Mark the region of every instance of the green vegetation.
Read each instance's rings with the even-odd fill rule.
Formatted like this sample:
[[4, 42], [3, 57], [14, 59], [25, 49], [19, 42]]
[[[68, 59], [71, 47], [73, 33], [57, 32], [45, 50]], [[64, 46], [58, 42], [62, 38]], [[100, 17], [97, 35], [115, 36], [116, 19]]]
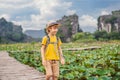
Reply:
[[115, 27], [114, 23], [116, 22], [117, 18], [117, 17], [113, 15], [109, 18], [105, 19], [105, 23], [110, 23], [111, 25], [111, 32], [115, 31]]
[[[74, 47], [72, 48], [95, 46], [99, 46], [103, 47], [101, 49], [91, 50], [85, 50], [77, 51], [71, 52], [73, 51], [67, 51], [63, 50], [64, 55], [66, 60], [66, 64], [64, 65], [60, 65], [60, 80], [119, 80], [120, 78], [120, 41], [110, 41], [108, 42], [102, 42], [86, 43], [64, 43], [62, 46], [63, 49], [71, 48]], [[10, 56], [12, 56], [22, 63], [29, 65], [35, 68], [40, 71], [45, 72], [43, 65], [42, 67], [41, 59], [40, 50], [39, 52], [41, 45], [40, 47], [40, 43], [38, 43], [32, 42], [34, 43], [18, 44], [12, 44], [4, 45], [6, 44], [0, 45], [0, 50], [7, 50], [10, 54]]]
[[108, 33], [105, 31], [95, 31], [97, 32], [93, 32], [95, 33], [93, 34], [95, 39], [98, 40], [105, 41], [108, 40], [106, 41], [111, 40], [120, 40], [120, 32], [114, 32]]
[[33, 41], [33, 38], [30, 37], [26, 35], [22, 32], [22, 28], [21, 25], [15, 25], [14, 23], [6, 21], [6, 19], [2, 18], [0, 18], [0, 44], [7, 43], [11, 43], [24, 42], [28, 42]]
[[86, 32], [82, 32], [76, 33], [76, 34], [72, 36], [72, 41], [75, 42], [86, 42], [84, 43], [89, 42], [102, 41], [116, 40], [120, 40], [120, 35], [119, 37], [120, 33], [120, 32], [114, 32], [108, 33], [105, 31], [96, 31], [93, 33]]
[[90, 33], [88, 32], [79, 32], [81, 33], [76, 33], [76, 34], [72, 36], [73, 41], [80, 42], [92, 42], [97, 41], [93, 38], [95, 37]]
[[[120, 46], [116, 45], [118, 46], [113, 46], [109, 47], [107, 46], [99, 50], [98, 48], [98, 50], [90, 51], [86, 51], [82, 50], [84, 51], [72, 52], [73, 53], [66, 51], [68, 52], [63, 52], [67, 54], [65, 54], [66, 61], [66, 65], [61, 67], [62, 68], [60, 72], [61, 72], [61, 74], [60, 78], [64, 80], [84, 80], [82, 79], [92, 80], [96, 79], [97, 80], [113, 80], [120, 79], [119, 74], [118, 76], [119, 72], [118, 71], [120, 70], [119, 66], [118, 66], [120, 62], [119, 63], [120, 55], [118, 54], [120, 47]], [[72, 57], [73, 56], [75, 57]]]
[[105, 19], [105, 23], [109, 23], [114, 24], [117, 19], [117, 17], [113, 16], [109, 17], [111, 18]]

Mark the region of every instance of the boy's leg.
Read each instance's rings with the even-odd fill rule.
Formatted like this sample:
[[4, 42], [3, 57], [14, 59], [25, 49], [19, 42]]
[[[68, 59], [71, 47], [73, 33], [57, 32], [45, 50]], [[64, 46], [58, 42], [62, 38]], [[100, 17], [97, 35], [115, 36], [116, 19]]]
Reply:
[[51, 76], [46, 75], [46, 80], [50, 80]]
[[58, 80], [58, 77], [54, 76], [53, 75], [53, 80]]
[[53, 77], [53, 80], [58, 80], [59, 74], [59, 61], [54, 61], [56, 62], [52, 64]]
[[52, 73], [52, 66], [50, 61], [46, 61], [46, 67], [45, 65], [46, 75], [46, 80], [50, 80], [50, 78], [51, 78], [53, 74]]

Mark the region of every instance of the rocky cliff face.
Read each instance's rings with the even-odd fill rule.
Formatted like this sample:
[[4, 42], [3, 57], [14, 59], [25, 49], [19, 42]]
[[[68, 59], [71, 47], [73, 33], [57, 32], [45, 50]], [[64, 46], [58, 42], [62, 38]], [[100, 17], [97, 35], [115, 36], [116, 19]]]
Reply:
[[8, 43], [21, 42], [29, 41], [29, 40], [33, 38], [28, 37], [28, 36], [24, 34], [23, 35], [22, 28], [20, 25], [16, 25], [11, 22], [6, 21], [4, 18], [1, 18], [0, 21], [0, 43]]
[[78, 32], [82, 32], [82, 31], [79, 26], [78, 16], [75, 14], [73, 15], [67, 16], [63, 16], [62, 19], [58, 20], [57, 23], [58, 21], [61, 25], [61, 26], [59, 30], [58, 35], [61, 37], [62, 41], [68, 42], [72, 40], [71, 39], [72, 35], [76, 34]]
[[108, 15], [100, 16], [98, 19], [98, 29], [99, 31], [104, 30], [108, 32], [115, 32], [113, 31], [118, 32], [120, 32], [120, 10], [116, 11], [114, 11], [113, 10], [112, 15]]
[[13, 23], [9, 22], [8, 22], [3, 18], [1, 18], [0, 21], [0, 36], [4, 36], [8, 35], [8, 36], [12, 34], [14, 32], [19, 32], [17, 33], [22, 32], [22, 30], [21, 26], [14, 25]]

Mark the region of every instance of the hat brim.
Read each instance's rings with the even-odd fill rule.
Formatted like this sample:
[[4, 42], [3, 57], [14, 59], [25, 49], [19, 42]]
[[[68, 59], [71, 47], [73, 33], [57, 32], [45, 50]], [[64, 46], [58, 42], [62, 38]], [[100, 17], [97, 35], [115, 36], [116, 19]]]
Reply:
[[50, 24], [46, 26], [46, 32], [49, 33], [49, 31], [48, 31], [50, 27], [54, 26], [55, 24], [58, 29], [61, 25], [59, 24], [61, 23], [54, 22], [52, 23], [50, 23]]
[[56, 25], [56, 27], [60, 27], [60, 24], [56, 23], [57, 24], [52, 24], [46, 27], [47, 30], [48, 28], [53, 26]]

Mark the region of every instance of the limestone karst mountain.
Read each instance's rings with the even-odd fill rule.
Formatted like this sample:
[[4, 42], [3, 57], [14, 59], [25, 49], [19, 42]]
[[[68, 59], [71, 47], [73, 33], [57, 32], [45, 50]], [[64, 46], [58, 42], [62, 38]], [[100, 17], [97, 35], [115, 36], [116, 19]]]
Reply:
[[120, 32], [120, 10], [115, 10], [117, 11], [112, 11], [112, 14], [110, 15], [104, 15], [99, 17], [98, 20], [98, 29], [99, 31], [104, 30], [108, 32]]

